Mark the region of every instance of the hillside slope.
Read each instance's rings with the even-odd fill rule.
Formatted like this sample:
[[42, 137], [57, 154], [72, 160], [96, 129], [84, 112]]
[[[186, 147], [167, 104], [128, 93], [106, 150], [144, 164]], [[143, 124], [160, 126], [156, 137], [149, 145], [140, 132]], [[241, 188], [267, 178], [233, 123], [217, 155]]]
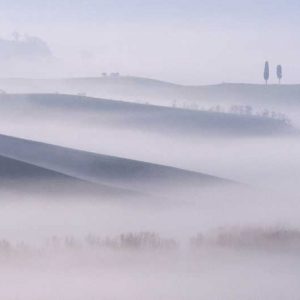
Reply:
[[243, 115], [227, 113], [182, 109], [151, 105], [147, 105], [79, 96], [46, 94], [40, 94], [18, 95], [0, 95], [0, 103], [2, 108], [0, 115], [3, 119], [11, 118], [12, 119], [31, 117], [37, 117], [42, 120], [54, 121], [62, 120], [79, 125], [82, 124], [89, 124], [94, 128], [106, 126], [121, 128], [128, 128], [136, 130], [152, 131], [160, 133], [179, 133], [183, 134], [187, 132], [202, 135], [259, 135], [288, 134], [295, 133], [294, 129], [283, 121], [274, 119], [251, 115]]
[[201, 186], [221, 184], [232, 184], [232, 182], [208, 175], [183, 170], [165, 166], [115, 157], [92, 153], [26, 140], [0, 135], [0, 155], [24, 162], [69, 176], [90, 182], [125, 189], [147, 192], [154, 192], [171, 187], [176, 187], [178, 183], [189, 186]]
[[34, 194], [53, 196], [63, 195], [76, 196], [82, 195], [87, 196], [105, 197], [118, 196], [122, 195], [124, 197], [135, 193], [128, 191], [88, 182], [62, 173], [22, 161], [4, 156], [0, 155], [0, 182], [1, 192], [25, 193]]

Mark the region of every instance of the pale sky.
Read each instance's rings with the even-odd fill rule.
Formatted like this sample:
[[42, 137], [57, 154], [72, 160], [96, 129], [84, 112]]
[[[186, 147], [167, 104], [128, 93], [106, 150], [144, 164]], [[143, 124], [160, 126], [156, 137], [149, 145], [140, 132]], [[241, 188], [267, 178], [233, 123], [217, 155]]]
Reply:
[[[261, 82], [264, 62], [269, 59], [271, 67], [271, 75], [275, 73], [276, 64], [283, 64], [284, 82], [291, 83], [300, 82], [300, 38], [300, 2], [292, 0], [281, 1], [277, 0], [270, 1], [204, 0], [175, 0], [171, 1], [123, 0], [16, 0], [8, 2], [0, 0], [0, 34], [2, 38], [10, 38], [13, 31], [40, 37], [46, 41], [55, 56], [55, 61], [47, 68], [43, 65], [32, 68], [24, 63], [21, 68], [7, 66], [7, 75], [13, 76], [41, 76], [45, 77], [66, 76], [97, 76], [103, 72], [120, 72], [124, 74], [149, 77], [186, 84], [201, 84], [225, 82]], [[0, 71], [2, 78], [6, 74]], [[272, 75], [271, 81], [277, 79]]]

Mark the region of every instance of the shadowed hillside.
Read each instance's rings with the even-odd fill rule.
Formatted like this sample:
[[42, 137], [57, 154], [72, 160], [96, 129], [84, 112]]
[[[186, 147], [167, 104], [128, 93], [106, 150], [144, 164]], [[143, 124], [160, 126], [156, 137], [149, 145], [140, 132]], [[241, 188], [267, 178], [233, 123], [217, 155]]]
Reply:
[[[150, 192], [155, 192], [167, 188], [175, 188], [178, 183], [182, 185], [198, 187], [217, 184], [232, 184], [231, 182], [207, 175], [154, 164], [115, 157], [98, 154], [75, 150], [47, 144], [0, 135], [0, 154], [7, 157], [21, 161], [76, 178], [90, 182], [126, 189]], [[24, 170], [21, 174], [28, 171]]]
[[138, 195], [122, 189], [113, 188], [98, 184], [91, 183], [65, 174], [18, 160], [10, 158], [4, 156], [0, 156], [0, 182], [1, 192], [9, 191], [14, 193], [18, 192], [34, 194], [38, 193], [42, 195], [47, 195], [51, 196], [58, 195], [60, 196], [65, 195], [80, 195], [100, 197], [109, 197], [122, 195], [124, 197], [131, 195]]

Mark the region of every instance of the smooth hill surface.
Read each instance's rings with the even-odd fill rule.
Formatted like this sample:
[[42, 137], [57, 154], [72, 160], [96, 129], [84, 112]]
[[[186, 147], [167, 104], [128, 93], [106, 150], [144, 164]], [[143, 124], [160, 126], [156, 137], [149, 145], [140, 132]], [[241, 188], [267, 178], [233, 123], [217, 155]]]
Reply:
[[133, 195], [135, 193], [124, 190], [108, 187], [103, 185], [95, 184], [49, 169], [15, 159], [4, 156], [0, 156], [0, 182], [1, 192], [6, 191], [27, 193], [34, 194], [38, 193], [42, 195], [47, 195], [51, 196], [56, 195], [82, 195], [89, 196], [87, 195], [100, 196], [117, 196], [122, 195], [124, 198], [130, 194]]
[[161, 188], [174, 187], [179, 183], [183, 185], [200, 186], [219, 184], [232, 184], [232, 182], [215, 177], [207, 175], [159, 165], [98, 154], [75, 150], [47, 144], [0, 135], [0, 155], [24, 162], [33, 165], [69, 176], [90, 182], [126, 189], [140, 191], [153, 192], [157, 191]]

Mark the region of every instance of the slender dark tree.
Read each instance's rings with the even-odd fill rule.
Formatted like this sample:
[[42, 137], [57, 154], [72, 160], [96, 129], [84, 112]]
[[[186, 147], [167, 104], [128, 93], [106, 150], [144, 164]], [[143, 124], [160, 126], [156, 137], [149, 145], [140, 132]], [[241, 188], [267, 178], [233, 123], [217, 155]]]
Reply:
[[277, 77], [279, 81], [279, 84], [281, 84], [282, 74], [282, 67], [283, 66], [279, 65], [277, 67]]
[[269, 63], [267, 60], [265, 63], [264, 74], [264, 78], [266, 82], [266, 86], [268, 83], [270, 71], [269, 73]]

